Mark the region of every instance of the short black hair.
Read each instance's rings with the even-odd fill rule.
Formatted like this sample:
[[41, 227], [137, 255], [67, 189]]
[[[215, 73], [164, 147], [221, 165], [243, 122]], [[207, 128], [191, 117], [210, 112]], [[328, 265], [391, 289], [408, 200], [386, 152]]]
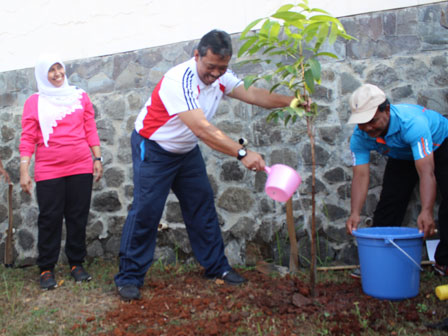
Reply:
[[390, 107], [390, 103], [388, 99], [386, 97], [386, 99], [383, 103], [378, 106], [378, 110], [381, 112], [384, 112], [389, 105]]
[[232, 46], [231, 39], [229, 34], [225, 32], [220, 30], [214, 29], [202, 37], [197, 48], [200, 56], [202, 57], [206, 55], [209, 48], [213, 54], [221, 56], [221, 57], [232, 56]]

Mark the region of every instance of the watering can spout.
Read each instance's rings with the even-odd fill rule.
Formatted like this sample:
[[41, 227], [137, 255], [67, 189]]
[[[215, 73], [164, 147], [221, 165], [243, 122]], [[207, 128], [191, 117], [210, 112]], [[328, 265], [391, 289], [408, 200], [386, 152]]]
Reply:
[[271, 170], [272, 169], [268, 166], [264, 166], [266, 167], [264, 169], [267, 174], [269, 174]]

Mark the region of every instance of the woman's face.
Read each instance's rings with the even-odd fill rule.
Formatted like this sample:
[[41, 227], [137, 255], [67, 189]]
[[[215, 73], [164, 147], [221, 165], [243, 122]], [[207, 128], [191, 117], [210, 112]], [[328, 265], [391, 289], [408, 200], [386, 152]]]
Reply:
[[48, 72], [48, 79], [50, 83], [56, 87], [60, 87], [64, 84], [65, 76], [65, 70], [61, 64], [57, 63], [56, 63], [51, 66], [51, 67]]

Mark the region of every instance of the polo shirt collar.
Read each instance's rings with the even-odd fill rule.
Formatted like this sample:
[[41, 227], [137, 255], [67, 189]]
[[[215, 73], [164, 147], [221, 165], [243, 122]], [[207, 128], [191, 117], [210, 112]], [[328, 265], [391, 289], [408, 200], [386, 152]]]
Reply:
[[384, 139], [400, 131], [399, 121], [397, 117], [397, 110], [395, 106], [391, 104], [390, 107], [390, 116], [389, 125], [387, 133], [384, 137], [378, 137], [376, 138], [376, 142], [385, 144], [386, 143]]
[[398, 111], [395, 106], [391, 104], [390, 107], [390, 118], [388, 130], [386, 136], [386, 137], [396, 133], [399, 132], [400, 129], [399, 120], [397, 116], [397, 113]]

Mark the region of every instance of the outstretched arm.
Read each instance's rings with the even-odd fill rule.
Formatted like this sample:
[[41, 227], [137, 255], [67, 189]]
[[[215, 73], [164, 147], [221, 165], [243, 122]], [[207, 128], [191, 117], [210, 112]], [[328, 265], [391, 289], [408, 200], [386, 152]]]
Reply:
[[288, 106], [291, 102], [294, 97], [290, 96], [287, 96], [275, 93], [271, 93], [267, 90], [262, 88], [258, 88], [254, 86], [250, 86], [246, 91], [244, 85], [240, 85], [234, 89], [228, 96], [235, 98], [247, 103], [256, 105], [265, 108], [276, 108]]
[[[181, 121], [187, 125], [197, 137], [201, 139], [208, 146], [213, 149], [228, 155], [236, 157], [238, 151], [241, 147], [241, 145], [234, 141], [218, 128], [210, 123], [205, 117], [204, 112], [200, 109], [196, 109], [183, 112], [178, 114]], [[247, 150], [247, 156], [242, 159], [241, 161], [247, 168], [259, 171], [264, 170], [265, 163], [261, 156], [255, 152]]]
[[432, 152], [431, 154], [421, 159], [415, 161], [415, 165], [419, 176], [419, 185], [421, 204], [421, 210], [417, 220], [417, 224], [420, 231], [424, 233], [425, 238], [434, 234], [435, 228], [435, 224], [433, 216], [433, 211], [436, 195], [436, 181], [434, 173], [434, 157]]
[[351, 211], [350, 216], [346, 223], [346, 227], [347, 233], [352, 234], [352, 231], [357, 229], [358, 225], [360, 221], [360, 214], [363, 206], [365, 202], [368, 190], [369, 180], [369, 163], [353, 167], [353, 176], [351, 188]]

